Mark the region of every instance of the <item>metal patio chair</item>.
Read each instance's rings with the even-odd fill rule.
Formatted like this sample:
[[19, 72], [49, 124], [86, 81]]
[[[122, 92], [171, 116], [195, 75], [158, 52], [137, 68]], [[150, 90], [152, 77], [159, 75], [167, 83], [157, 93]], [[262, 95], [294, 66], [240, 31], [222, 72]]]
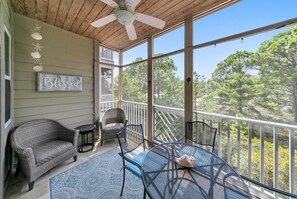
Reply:
[[215, 143], [217, 131], [217, 129], [211, 126], [204, 122], [200, 121], [195, 121], [191, 122], [186, 122], [185, 125], [185, 142], [186, 142], [190, 141], [191, 143], [199, 146], [208, 150], [208, 151], [215, 152], [216, 147]]
[[[117, 135], [118, 141], [120, 146], [120, 150], [119, 154], [122, 158], [123, 164], [123, 180], [122, 184], [121, 193], [120, 195], [122, 196], [125, 183], [125, 175], [126, 177], [125, 170], [127, 169], [133, 174], [140, 178], [141, 178], [141, 171], [143, 159], [144, 159], [149, 150], [147, 146], [149, 141], [149, 143], [153, 144], [153, 143], [144, 138], [143, 128], [141, 124], [138, 125], [134, 124], [129, 124], [122, 128], [120, 132]], [[154, 168], [159, 168], [165, 165], [160, 161], [155, 164], [154, 163]], [[144, 198], [146, 198], [146, 190], [144, 190], [143, 197]], [[130, 135], [128, 134], [132, 135], [134, 136], [128, 136]]]

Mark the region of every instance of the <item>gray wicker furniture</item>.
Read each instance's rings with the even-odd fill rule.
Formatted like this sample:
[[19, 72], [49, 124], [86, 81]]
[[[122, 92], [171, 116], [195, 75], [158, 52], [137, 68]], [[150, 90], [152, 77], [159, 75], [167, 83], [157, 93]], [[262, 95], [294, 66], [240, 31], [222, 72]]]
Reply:
[[104, 140], [110, 139], [117, 138], [116, 134], [127, 124], [128, 120], [126, 120], [126, 116], [123, 110], [119, 108], [111, 108], [104, 113], [99, 122], [99, 125], [101, 133], [101, 147], [102, 145]]
[[13, 150], [15, 151], [18, 157], [19, 161], [17, 172], [19, 167], [24, 174], [27, 179], [29, 183], [29, 192], [34, 187], [34, 182], [38, 177], [42, 175], [55, 166], [69, 158], [73, 157], [75, 162], [77, 159], [77, 148], [78, 130], [72, 130], [65, 127], [59, 123], [55, 121], [47, 119], [39, 119], [32, 121], [28, 122], [21, 125], [13, 132], [10, 139]]

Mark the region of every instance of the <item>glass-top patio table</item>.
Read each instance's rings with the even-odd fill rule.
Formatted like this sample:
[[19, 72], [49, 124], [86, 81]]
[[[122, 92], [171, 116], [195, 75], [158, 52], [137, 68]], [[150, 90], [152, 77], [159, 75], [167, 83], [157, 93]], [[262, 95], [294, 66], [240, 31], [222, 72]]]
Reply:
[[[238, 198], [242, 199], [251, 198], [250, 192], [239, 174], [225, 161], [214, 154], [207, 151], [199, 147], [193, 145], [182, 143], [166, 143], [153, 147], [148, 153], [144, 159], [142, 165], [142, 180], [149, 196], [154, 199], [163, 198], [167, 199], [182, 198], [190, 199], [191, 198], [230, 198], [234, 199]], [[185, 154], [191, 156], [195, 159], [195, 164], [193, 168], [186, 168], [181, 166], [176, 163], [175, 159]]]

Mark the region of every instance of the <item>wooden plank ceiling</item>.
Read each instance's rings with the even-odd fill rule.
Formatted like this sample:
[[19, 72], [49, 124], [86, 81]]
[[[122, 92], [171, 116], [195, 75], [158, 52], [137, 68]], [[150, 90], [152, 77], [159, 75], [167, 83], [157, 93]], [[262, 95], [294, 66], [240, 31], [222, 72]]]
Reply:
[[[99, 28], [95, 28], [90, 25], [91, 22], [102, 17], [106, 16], [115, 12], [113, 8], [107, 5], [99, 0], [11, 0], [15, 12], [35, 19], [36, 7], [36, 2], [38, 1], [38, 9], [37, 7], [38, 20], [84, 36], [99, 41], [102, 45], [116, 49], [124, 49], [146, 38], [150, 35], [154, 35], [161, 31], [161, 30], [151, 27], [135, 20], [134, 24], [137, 34], [137, 40], [131, 41], [129, 40], [124, 26], [116, 21]], [[166, 22], [165, 30], [181, 22], [187, 17], [201, 14], [205, 15], [215, 11], [231, 4], [239, 0], [142, 0], [136, 8], [135, 11], [159, 18]]]

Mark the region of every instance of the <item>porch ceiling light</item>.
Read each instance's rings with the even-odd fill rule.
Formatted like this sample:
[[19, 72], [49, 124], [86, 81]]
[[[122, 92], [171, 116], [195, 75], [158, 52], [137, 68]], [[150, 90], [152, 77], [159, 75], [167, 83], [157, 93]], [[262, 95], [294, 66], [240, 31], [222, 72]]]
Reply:
[[135, 17], [134, 16], [132, 13], [126, 10], [120, 10], [120, 9], [115, 12], [116, 19], [117, 17], [118, 22], [124, 25], [131, 25], [134, 20]]

